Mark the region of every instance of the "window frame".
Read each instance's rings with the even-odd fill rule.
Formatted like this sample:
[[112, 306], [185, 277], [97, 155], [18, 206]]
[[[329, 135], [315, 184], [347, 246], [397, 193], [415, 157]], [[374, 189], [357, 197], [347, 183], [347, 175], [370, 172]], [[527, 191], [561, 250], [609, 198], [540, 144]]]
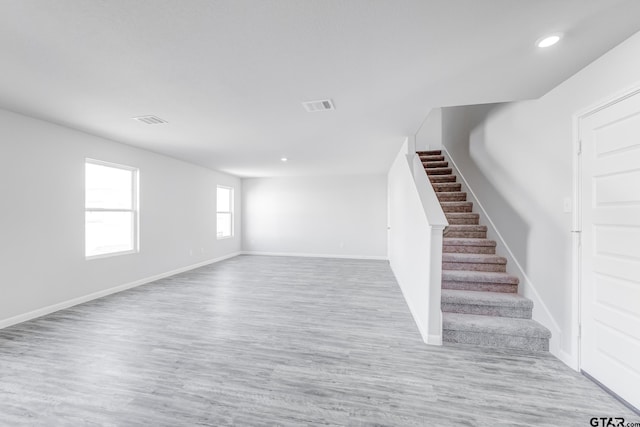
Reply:
[[[233, 187], [221, 185], [217, 185], [216, 188], [216, 236], [217, 240], [229, 239], [234, 237], [235, 233], [234, 203], [235, 194], [235, 190]], [[217, 218], [218, 214], [229, 214], [230, 218], [230, 235], [224, 236], [220, 236], [218, 228], [218, 222]], [[223, 189], [229, 190], [229, 211], [220, 211], [217, 201], [218, 199], [218, 190]]]
[[[85, 213], [84, 242], [84, 250], [85, 260], [90, 260], [130, 254], [139, 253], [140, 249], [139, 234], [139, 168], [91, 158], [85, 158], [84, 191], [85, 202], [84, 209]], [[86, 232], [87, 228], [86, 221], [86, 214], [89, 212], [125, 212], [132, 213], [132, 233], [133, 249], [93, 255], [87, 255]], [[123, 170], [131, 172], [131, 205], [131, 209], [113, 208], [88, 208], [86, 205], [87, 187], [86, 164], [91, 164]]]

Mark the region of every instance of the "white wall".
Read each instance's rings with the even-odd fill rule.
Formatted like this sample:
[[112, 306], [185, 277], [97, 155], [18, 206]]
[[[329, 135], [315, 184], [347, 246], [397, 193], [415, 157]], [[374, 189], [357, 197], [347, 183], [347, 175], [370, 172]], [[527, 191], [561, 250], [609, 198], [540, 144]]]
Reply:
[[432, 108], [415, 134], [415, 145], [416, 151], [420, 151], [433, 150], [441, 148], [442, 140], [442, 108]]
[[560, 330], [555, 354], [571, 366], [577, 366], [577, 347], [576, 324], [578, 315], [574, 306], [572, 267], [572, 214], [563, 212], [564, 199], [572, 196], [573, 162], [573, 119], [574, 115], [631, 87], [640, 86], [640, 32], [612, 50], [538, 100], [499, 105], [447, 108], [443, 110], [443, 143], [462, 172], [511, 250], [532, 286], [539, 295]]
[[367, 258], [386, 258], [386, 225], [386, 177], [382, 175], [354, 175], [350, 176], [322, 176], [243, 179], [243, 248], [244, 252], [259, 253]]
[[[10, 112], [0, 111], [0, 268], [3, 277], [0, 283], [0, 326], [5, 326], [81, 300], [106, 293], [111, 289], [226, 256], [240, 251], [240, 221], [236, 225], [236, 237], [226, 240], [215, 240], [216, 184], [235, 187], [237, 193], [236, 212], [240, 213], [241, 181], [237, 178], [209, 170], [167, 157]], [[140, 253], [89, 260], [84, 257], [84, 162], [86, 157], [137, 167], [140, 171]]]

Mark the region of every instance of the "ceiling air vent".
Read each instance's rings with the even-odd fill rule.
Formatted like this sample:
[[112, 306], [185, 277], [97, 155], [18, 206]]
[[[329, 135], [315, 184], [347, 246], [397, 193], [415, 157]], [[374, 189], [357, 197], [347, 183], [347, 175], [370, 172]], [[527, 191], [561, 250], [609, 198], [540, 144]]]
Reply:
[[160, 124], [164, 124], [168, 123], [167, 121], [156, 116], [155, 116], [149, 115], [151, 116], [146, 116], [134, 117], [133, 119], [146, 124], [151, 125]]
[[302, 103], [307, 112], [315, 112], [322, 111], [335, 110], [332, 100], [326, 99], [328, 100], [320, 100], [304, 102]]

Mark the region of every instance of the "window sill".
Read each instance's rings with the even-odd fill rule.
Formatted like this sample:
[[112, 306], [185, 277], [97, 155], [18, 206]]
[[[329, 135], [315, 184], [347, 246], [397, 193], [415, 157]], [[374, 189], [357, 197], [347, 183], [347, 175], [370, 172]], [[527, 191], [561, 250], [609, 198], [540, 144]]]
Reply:
[[122, 255], [126, 255], [135, 254], [139, 253], [139, 250], [130, 250], [126, 251], [121, 251], [102, 254], [89, 256], [85, 256], [85, 260], [91, 260], [105, 258], [113, 257]]

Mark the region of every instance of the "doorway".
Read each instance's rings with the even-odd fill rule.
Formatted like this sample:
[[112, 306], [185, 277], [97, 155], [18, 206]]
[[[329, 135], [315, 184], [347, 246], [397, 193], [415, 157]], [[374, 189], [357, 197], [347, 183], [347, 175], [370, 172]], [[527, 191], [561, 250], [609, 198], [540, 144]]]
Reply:
[[580, 369], [635, 408], [640, 408], [640, 106], [640, 91], [639, 89], [578, 117], [578, 124], [580, 145], [577, 171], [578, 203], [577, 220], [581, 235], [579, 248], [580, 340]]

